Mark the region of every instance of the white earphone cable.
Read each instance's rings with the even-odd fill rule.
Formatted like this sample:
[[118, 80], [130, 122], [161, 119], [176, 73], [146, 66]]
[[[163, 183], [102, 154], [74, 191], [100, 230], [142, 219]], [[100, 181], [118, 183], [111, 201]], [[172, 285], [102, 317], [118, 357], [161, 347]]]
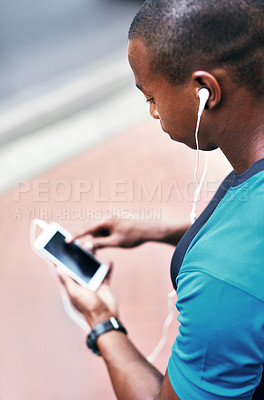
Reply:
[[155, 360], [161, 351], [164, 347], [167, 341], [168, 335], [168, 331], [174, 316], [174, 305], [173, 298], [176, 294], [176, 290], [174, 290], [168, 293], [168, 308], [169, 312], [167, 317], [163, 325], [161, 338], [159, 342], [155, 348], [152, 352], [147, 358], [147, 360], [151, 363]]
[[196, 208], [199, 195], [205, 178], [208, 166], [208, 153], [206, 153], [205, 160], [205, 164], [202, 176], [200, 182], [199, 181], [197, 176], [199, 165], [200, 158], [199, 155], [199, 148], [198, 135], [200, 124], [202, 114], [206, 103], [210, 95], [210, 93], [207, 88], [202, 88], [199, 92], [200, 102], [197, 116], [197, 120], [195, 132], [196, 152], [196, 164], [194, 173], [194, 177], [196, 184], [196, 188], [193, 199], [193, 204], [192, 209], [190, 215], [191, 223], [193, 224], [195, 222], [196, 218]]

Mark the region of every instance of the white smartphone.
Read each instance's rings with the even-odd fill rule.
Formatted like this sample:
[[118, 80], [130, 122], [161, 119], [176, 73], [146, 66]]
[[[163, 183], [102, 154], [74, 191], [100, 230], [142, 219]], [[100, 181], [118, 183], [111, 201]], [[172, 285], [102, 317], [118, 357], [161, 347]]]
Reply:
[[91, 290], [97, 290], [107, 274], [109, 269], [107, 265], [99, 262], [92, 253], [87, 251], [81, 247], [76, 242], [70, 243], [66, 243], [65, 238], [71, 238], [71, 234], [55, 222], [51, 222], [48, 226], [37, 238], [34, 243], [35, 248], [42, 254], [44, 255], [51, 261], [57, 265], [62, 267], [68, 275], [69, 275], [82, 286], [89, 288]]

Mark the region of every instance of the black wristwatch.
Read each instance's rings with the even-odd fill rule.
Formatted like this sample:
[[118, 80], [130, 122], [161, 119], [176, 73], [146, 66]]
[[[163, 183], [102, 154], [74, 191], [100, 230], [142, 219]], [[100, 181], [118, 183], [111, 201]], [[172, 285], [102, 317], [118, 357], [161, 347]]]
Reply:
[[127, 332], [123, 325], [122, 325], [120, 321], [113, 317], [110, 318], [110, 319], [97, 324], [91, 331], [87, 337], [87, 341], [86, 342], [89, 349], [99, 356], [101, 356], [101, 354], [96, 343], [97, 340], [99, 336], [107, 332], [114, 330], [120, 331], [124, 333], [125, 334], [127, 334]]

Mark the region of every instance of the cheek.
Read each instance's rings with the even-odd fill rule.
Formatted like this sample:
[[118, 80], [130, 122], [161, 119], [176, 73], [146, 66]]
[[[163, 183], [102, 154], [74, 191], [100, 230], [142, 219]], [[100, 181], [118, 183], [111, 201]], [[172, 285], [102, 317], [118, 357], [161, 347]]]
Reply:
[[162, 109], [158, 110], [162, 129], [170, 135], [172, 139], [180, 141], [185, 141], [189, 142], [190, 139], [194, 136], [196, 120], [196, 117], [190, 113], [185, 113], [187, 111], [180, 107], [176, 111], [175, 109], [165, 110]]
[[160, 109], [162, 110], [158, 110], [158, 112], [162, 128], [169, 133], [178, 132], [179, 130], [181, 131], [185, 131], [188, 126], [189, 125], [185, 115], [180, 111], [170, 110], [164, 110]]
[[167, 90], [164, 89], [161, 93], [155, 94], [156, 108], [159, 115], [160, 120], [162, 128], [171, 135], [179, 135], [185, 137], [193, 134], [195, 129], [196, 119], [196, 105], [192, 97], [190, 97], [186, 91], [178, 90], [176, 94], [174, 89], [173, 92], [170, 88], [166, 88]]
[[163, 105], [159, 105], [159, 103], [157, 103], [157, 110], [159, 117], [161, 121], [161, 125], [165, 127], [166, 126], [174, 126], [179, 124], [179, 117], [177, 111], [172, 107], [167, 107]]

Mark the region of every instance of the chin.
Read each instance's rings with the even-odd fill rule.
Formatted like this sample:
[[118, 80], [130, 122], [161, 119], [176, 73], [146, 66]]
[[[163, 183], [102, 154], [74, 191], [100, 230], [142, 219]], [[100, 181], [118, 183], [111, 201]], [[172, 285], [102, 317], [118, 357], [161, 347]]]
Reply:
[[167, 131], [166, 129], [162, 123], [160, 119], [160, 125], [163, 131], [164, 132], [170, 135], [171, 136], [169, 132], [168, 133], [168, 129]]
[[200, 150], [205, 151], [212, 151], [217, 149], [218, 147], [218, 146], [212, 143], [208, 143], [204, 145], [201, 145]]
[[212, 151], [218, 149], [218, 146], [214, 145], [210, 145], [207, 149], [207, 151]]

